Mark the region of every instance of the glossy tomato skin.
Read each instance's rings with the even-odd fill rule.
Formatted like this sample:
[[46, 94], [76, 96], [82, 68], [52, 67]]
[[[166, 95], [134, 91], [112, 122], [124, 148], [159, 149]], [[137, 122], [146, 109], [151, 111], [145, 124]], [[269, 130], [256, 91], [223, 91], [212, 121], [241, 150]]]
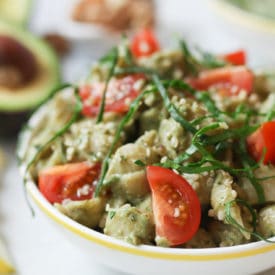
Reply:
[[131, 51], [133, 55], [137, 58], [145, 56], [149, 56], [156, 52], [160, 50], [159, 42], [157, 40], [152, 30], [150, 29], [144, 29], [140, 31], [133, 37], [131, 44]]
[[[38, 184], [39, 188], [41, 192], [48, 201], [52, 203], [61, 203], [64, 199], [77, 200], [82, 200], [89, 199], [92, 197], [95, 186], [93, 184], [98, 177], [100, 172], [100, 164], [91, 164], [87, 162], [81, 162], [79, 163], [74, 163], [56, 166], [44, 169], [39, 173]], [[87, 185], [87, 189], [85, 194], [79, 194], [78, 191], [82, 186]]]
[[253, 73], [244, 66], [236, 66], [234, 67], [226, 67], [214, 69], [209, 70], [201, 72], [197, 78], [193, 78], [188, 80], [189, 84], [194, 88], [198, 90], [207, 90], [210, 88], [216, 88], [221, 94], [226, 95], [236, 95], [240, 93], [240, 91], [245, 91], [249, 96], [253, 89], [253, 85], [254, 77]]
[[275, 135], [275, 121], [270, 121], [262, 124], [260, 128], [259, 128], [247, 138], [247, 147], [250, 154], [256, 161], [260, 161], [264, 156], [263, 163], [266, 164], [270, 163], [275, 164], [275, 139], [274, 141]]
[[[105, 107], [104, 112], [113, 112], [122, 114], [128, 112], [130, 103], [137, 97], [140, 92], [138, 85], [134, 85], [139, 81], [145, 80], [145, 76], [141, 74], [134, 74], [136, 75], [131, 75], [118, 79], [112, 79], [109, 83], [106, 95]], [[82, 112], [84, 116], [92, 117], [96, 116], [99, 112], [101, 102], [103, 93], [105, 87], [105, 83], [99, 82], [101, 83], [94, 83], [90, 85], [85, 85], [79, 88], [79, 94], [81, 98], [83, 103], [83, 107]]]
[[224, 60], [232, 64], [237, 66], [241, 65], [245, 65], [246, 63], [246, 52], [243, 50], [240, 50], [232, 52], [222, 55], [221, 58]]
[[156, 236], [166, 239], [170, 246], [180, 245], [191, 239], [197, 231], [199, 227], [201, 219], [201, 206], [197, 195], [189, 183], [181, 176], [172, 171], [172, 170], [156, 166], [148, 166], [146, 170], [147, 172], [147, 177], [152, 192], [153, 210], [156, 227]]

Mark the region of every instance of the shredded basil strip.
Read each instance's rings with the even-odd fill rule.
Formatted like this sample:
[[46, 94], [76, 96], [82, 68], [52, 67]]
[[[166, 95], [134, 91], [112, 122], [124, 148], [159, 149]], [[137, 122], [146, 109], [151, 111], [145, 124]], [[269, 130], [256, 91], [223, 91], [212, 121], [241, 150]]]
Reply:
[[222, 59], [208, 52], [206, 52], [197, 47], [193, 49], [195, 50], [196, 56], [192, 53], [187, 44], [184, 40], [180, 39], [179, 41], [180, 47], [184, 56], [187, 68], [188, 69], [194, 74], [197, 74], [200, 69], [211, 69], [216, 68], [223, 67], [230, 64]]
[[[237, 175], [242, 172], [244, 172], [244, 170], [240, 168], [241, 169], [232, 168], [213, 158], [211, 155], [206, 157], [202, 157], [201, 161], [195, 162], [194, 162], [184, 165], [179, 162], [179, 160], [183, 159], [183, 161], [191, 157], [187, 154], [181, 156], [181, 159], [172, 160], [168, 160], [158, 165], [168, 168], [174, 169], [180, 172], [181, 173], [187, 173], [191, 174], [196, 173], [208, 172], [212, 170], [221, 170], [221, 169], [227, 172], [236, 176]], [[199, 147], [198, 151], [202, 149], [200, 148]], [[196, 148], [195, 145], [194, 148]]]
[[244, 127], [237, 129], [225, 129], [222, 133], [214, 135], [214, 136], [207, 137], [207, 138], [204, 142], [204, 144], [209, 145], [213, 145], [219, 142], [224, 141], [229, 139], [233, 139], [240, 138], [246, 136], [247, 136], [255, 131], [258, 127], [259, 126], [249, 126], [245, 125]]
[[120, 68], [116, 68], [115, 72], [114, 70], [114, 75], [132, 74], [141, 73], [149, 75], [156, 74], [158, 73], [154, 70], [148, 68], [137, 66], [132, 66], [130, 67]]
[[190, 132], [194, 134], [197, 131], [195, 127], [190, 123], [182, 117], [179, 111], [176, 107], [170, 100], [168, 93], [166, 89], [162, 83], [160, 79], [157, 75], [153, 74], [152, 78], [155, 85], [162, 98], [163, 98], [164, 104], [167, 110], [170, 114], [172, 118], [176, 121], [185, 129]]
[[[236, 228], [241, 231], [244, 231], [249, 233], [258, 239], [261, 240], [265, 241], [269, 243], [275, 243], [275, 241], [272, 241], [267, 238], [263, 237], [261, 234], [256, 231], [257, 223], [257, 214], [256, 212], [250, 204], [244, 200], [238, 199], [237, 199], [229, 202], [225, 203], [225, 218], [227, 222]], [[241, 204], [248, 209], [252, 217], [252, 223], [253, 231], [251, 231], [247, 229], [240, 224], [232, 217], [231, 212], [231, 208], [233, 203], [237, 203]]]
[[107, 54], [102, 57], [99, 59], [99, 63], [105, 63], [112, 62], [112, 61], [117, 54], [117, 47], [112, 47]]
[[198, 91], [194, 89], [189, 85], [185, 82], [181, 80], [173, 80], [171, 81], [167, 80], [169, 81], [164, 81], [163, 84], [165, 87], [169, 87], [177, 89], [181, 89], [188, 92], [192, 95], [195, 96], [196, 99], [201, 102], [204, 103], [210, 113], [211, 113], [215, 116], [217, 116], [223, 113], [223, 112], [219, 110], [216, 106], [214, 102], [211, 98], [208, 92], [204, 91]]
[[104, 184], [104, 180], [106, 175], [109, 168], [109, 166], [110, 158], [113, 153], [118, 141], [119, 141], [122, 132], [125, 126], [132, 118], [138, 109], [141, 101], [144, 96], [145, 95], [152, 91], [149, 91], [146, 90], [140, 94], [131, 104], [129, 110], [125, 116], [123, 118], [119, 124], [115, 134], [114, 140], [113, 141], [108, 152], [103, 161], [100, 175], [99, 180], [94, 193], [94, 197], [96, 197], [99, 195]]
[[146, 166], [146, 164], [140, 160], [139, 159], [134, 162], [134, 163], [139, 166], [144, 167]]
[[185, 65], [190, 72], [195, 75], [197, 74], [199, 69], [199, 65], [200, 65], [196, 58], [194, 57], [189, 49], [188, 45], [187, 44], [183, 39], [179, 40], [179, 44], [184, 58], [185, 64]]
[[[234, 175], [239, 175], [237, 174], [244, 171], [244, 169], [237, 169], [230, 167], [226, 165], [221, 161], [217, 160], [204, 146], [202, 142], [210, 136], [205, 135], [209, 131], [220, 128], [220, 122], [216, 122], [202, 128], [195, 133], [192, 139], [192, 142], [190, 147], [186, 149], [184, 153], [180, 155], [173, 161], [169, 160], [165, 161], [162, 165], [167, 168], [175, 169], [183, 173], [199, 173], [213, 170], [217, 170], [222, 169]], [[197, 152], [201, 153], [201, 159], [200, 161], [187, 164], [183, 165], [181, 163], [189, 158], [193, 154]]]
[[200, 62], [204, 68], [211, 69], [221, 67], [223, 67], [230, 64], [230, 63], [227, 62], [208, 52], [206, 52], [197, 47], [196, 49], [199, 53], [201, 57]]
[[[71, 126], [78, 118], [81, 113], [82, 109], [82, 103], [78, 93], [78, 91], [76, 87], [74, 87], [74, 93], [76, 101], [73, 112], [72, 116], [68, 122], [59, 130], [47, 141], [41, 146], [39, 147], [37, 151], [33, 157], [29, 162], [26, 168], [24, 179], [24, 183], [28, 182], [27, 181], [27, 173], [32, 165], [36, 162], [38, 158], [42, 151], [46, 148], [54, 141], [59, 137], [63, 135]], [[71, 87], [73, 87], [72, 84]]]
[[257, 178], [259, 177], [255, 178], [259, 181], [263, 181], [271, 179], [275, 179], [275, 175], [271, 176], [263, 177]]
[[206, 133], [211, 130], [216, 129], [220, 127], [219, 123], [213, 123], [213, 124], [206, 126], [197, 131], [194, 135], [192, 139], [192, 143], [198, 150], [201, 154], [202, 154], [203, 158], [207, 158], [211, 160], [213, 160], [214, 159], [212, 155], [208, 152], [202, 144], [201, 141], [202, 139], [207, 138]]
[[239, 156], [242, 164], [246, 173], [247, 177], [248, 178], [255, 189], [258, 197], [258, 201], [260, 204], [265, 203], [265, 196], [264, 191], [262, 186], [258, 181], [254, 174], [254, 170], [258, 167], [258, 164], [248, 155], [246, 147], [246, 143], [244, 138], [240, 138], [239, 143], [238, 150], [237, 148], [236, 152]]
[[200, 138], [201, 136], [205, 137], [205, 134], [210, 131], [216, 129], [220, 128], [220, 124], [219, 122], [215, 122], [215, 123], [208, 125], [198, 130], [197, 131], [194, 135], [192, 141], [194, 142]]
[[266, 114], [264, 121], [273, 121], [271, 120], [275, 119], [275, 104], [273, 104], [273, 106], [270, 111]]
[[210, 115], [206, 115], [201, 117], [200, 117], [192, 120], [190, 123], [195, 126], [207, 119], [215, 117], [216, 116]]
[[258, 111], [249, 109], [247, 105], [246, 107], [242, 102], [241, 104], [237, 106], [235, 110], [231, 113], [227, 113], [229, 116], [235, 119], [237, 119], [239, 116], [246, 115], [246, 121], [248, 122], [252, 115], [257, 116], [264, 116], [264, 115], [259, 113]]
[[96, 123], [100, 123], [102, 121], [105, 107], [106, 95], [109, 84], [110, 81], [114, 73], [115, 68], [118, 60], [118, 50], [116, 47], [114, 50], [114, 55], [112, 56], [112, 60], [111, 67], [108, 74], [105, 85], [102, 96], [100, 107]]
[[199, 101], [204, 103], [209, 112], [211, 113], [218, 118], [219, 118], [219, 116], [222, 112], [217, 108], [214, 102], [211, 98], [208, 92], [202, 91], [196, 91], [195, 96]]
[[197, 152], [197, 147], [195, 145], [191, 144], [190, 147], [185, 150], [185, 152], [184, 152], [175, 158], [174, 161], [175, 163], [179, 164], [191, 157], [193, 154]]
[[124, 32], [122, 35], [122, 41], [121, 45], [125, 59], [127, 66], [130, 66], [134, 64], [133, 56], [131, 50], [129, 49], [128, 42], [128, 38], [126, 34]]
[[174, 169], [181, 173], [192, 174], [207, 172], [218, 170], [223, 170], [228, 172], [232, 174], [236, 174], [242, 171], [239, 169], [235, 169], [228, 167], [230, 166], [223, 165], [219, 162], [214, 160], [203, 160], [185, 165], [183, 165], [176, 163], [172, 160], [168, 160], [163, 163], [158, 164], [158, 166], [161, 166], [167, 168]]
[[61, 90], [72, 86], [70, 83], [63, 83], [59, 85], [52, 89], [52, 90], [48, 96], [41, 102], [40, 103], [37, 107], [36, 105], [35, 111], [34, 109], [33, 113], [41, 106], [50, 100], [55, 94]]

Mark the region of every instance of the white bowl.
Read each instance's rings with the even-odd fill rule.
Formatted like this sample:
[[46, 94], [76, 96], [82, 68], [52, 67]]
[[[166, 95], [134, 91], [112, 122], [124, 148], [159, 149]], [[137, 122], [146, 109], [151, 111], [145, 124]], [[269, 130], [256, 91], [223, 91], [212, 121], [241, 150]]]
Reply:
[[[195, 249], [164, 248], [145, 245], [138, 246], [134, 246], [122, 241], [115, 239], [84, 226], [74, 221], [61, 213], [48, 202], [40, 192], [35, 183], [30, 179], [26, 185], [27, 190], [34, 203], [39, 207], [52, 223], [61, 232], [60, 237], [65, 236], [79, 248], [85, 256], [87, 256], [92, 261], [98, 261], [115, 269], [131, 274], [143, 274], [147, 275], [152, 274], [164, 275], [171, 274], [212, 274], [234, 275], [243, 274], [253, 274], [274, 267], [275, 249], [275, 244], [271, 244], [263, 241], [231, 247], [219, 248]], [[22, 133], [18, 153], [21, 157], [27, 151], [31, 136], [31, 131], [29, 128], [34, 127], [42, 120], [47, 111], [46, 106], [42, 106], [34, 113], [29, 122], [30, 127]], [[24, 175], [26, 167], [23, 163], [20, 168], [21, 175]], [[275, 242], [275, 236], [271, 239]]]

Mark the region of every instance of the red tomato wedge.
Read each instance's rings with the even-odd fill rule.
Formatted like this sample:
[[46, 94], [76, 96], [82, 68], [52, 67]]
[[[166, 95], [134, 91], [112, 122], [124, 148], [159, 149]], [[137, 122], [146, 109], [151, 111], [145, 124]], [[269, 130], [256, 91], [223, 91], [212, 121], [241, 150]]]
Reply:
[[263, 163], [265, 164], [270, 163], [275, 164], [275, 121], [269, 121], [271, 122], [266, 122], [262, 124], [260, 128], [259, 128], [247, 138], [247, 146], [248, 150], [251, 155], [256, 161], [260, 161], [263, 157]]
[[[79, 200], [83, 200], [88, 199], [92, 197], [95, 186], [94, 182], [98, 179], [101, 167], [100, 164], [91, 164], [87, 162], [82, 162], [80, 163], [75, 163], [55, 166], [53, 167], [47, 168], [39, 173], [38, 185], [41, 192], [49, 202], [54, 203], [61, 203], [64, 199]], [[81, 188], [85, 188], [82, 191]]]
[[132, 40], [130, 48], [133, 55], [138, 58], [141, 57], [145, 56], [149, 56], [154, 53], [160, 50], [159, 42], [157, 40], [152, 30], [148, 29], [143, 29], [134, 36]]
[[251, 71], [246, 68], [247, 67], [241, 66], [237, 66], [235, 67], [227, 67], [214, 69], [201, 72], [197, 78], [193, 78], [188, 80], [188, 81], [193, 88], [200, 90], [206, 90], [210, 88], [216, 88], [221, 94], [226, 95], [237, 95], [240, 91], [244, 90], [248, 95], [251, 94], [253, 87], [253, 83], [254, 77]]
[[[104, 112], [126, 113], [129, 109], [131, 102], [137, 97], [140, 92], [140, 87], [137, 82], [143, 80], [145, 80], [145, 76], [140, 74], [131, 75], [118, 79], [112, 79], [110, 80], [106, 94], [105, 108]], [[83, 115], [91, 117], [96, 116], [99, 112], [103, 92], [106, 84], [104, 83], [96, 83], [80, 87], [79, 92], [81, 98], [83, 103], [83, 109], [82, 111]]]
[[200, 202], [196, 193], [188, 182], [183, 177], [168, 169], [156, 166], [147, 166], [147, 177], [152, 192], [153, 210], [156, 226], [156, 236], [165, 238], [169, 242], [170, 246], [178, 245], [186, 242], [192, 238], [199, 228], [201, 217], [201, 209]]
[[232, 64], [237, 66], [241, 65], [245, 65], [246, 63], [246, 52], [243, 50], [239, 50], [237, 51], [236, 51], [222, 55], [220, 58]]

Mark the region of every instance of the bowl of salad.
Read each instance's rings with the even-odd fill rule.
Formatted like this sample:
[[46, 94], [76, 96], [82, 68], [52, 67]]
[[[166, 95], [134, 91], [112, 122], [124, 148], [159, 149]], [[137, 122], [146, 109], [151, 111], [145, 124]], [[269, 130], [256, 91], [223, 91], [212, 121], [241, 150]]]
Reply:
[[26, 189], [32, 200], [54, 223], [64, 236], [68, 236], [88, 256], [112, 267], [131, 274], [167, 274], [173, 270], [173, 274], [191, 273], [200, 274], [248, 274], [274, 267], [275, 245], [275, 184], [275, 149], [273, 139], [275, 132], [275, 92], [274, 77], [271, 73], [255, 72], [246, 66], [246, 54], [242, 50], [218, 56], [189, 48], [185, 40], [179, 40], [176, 48], [166, 49], [161, 46], [151, 30], [146, 29], [136, 34], [131, 40], [124, 39], [95, 64], [84, 81], [74, 84], [65, 84], [57, 88], [50, 99], [35, 112], [22, 132], [18, 145], [18, 156], [20, 168]]

